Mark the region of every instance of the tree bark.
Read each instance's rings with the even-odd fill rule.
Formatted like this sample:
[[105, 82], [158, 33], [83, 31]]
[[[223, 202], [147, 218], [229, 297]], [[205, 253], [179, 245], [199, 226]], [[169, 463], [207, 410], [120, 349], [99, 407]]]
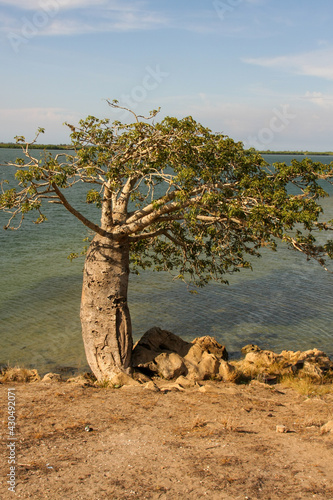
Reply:
[[96, 234], [88, 250], [85, 262], [81, 304], [81, 319], [83, 339], [88, 362], [94, 374], [98, 380], [110, 379], [120, 372], [131, 373], [131, 357], [133, 342], [130, 316], [127, 301], [127, 296], [129, 272], [129, 243], [128, 239], [117, 241]]

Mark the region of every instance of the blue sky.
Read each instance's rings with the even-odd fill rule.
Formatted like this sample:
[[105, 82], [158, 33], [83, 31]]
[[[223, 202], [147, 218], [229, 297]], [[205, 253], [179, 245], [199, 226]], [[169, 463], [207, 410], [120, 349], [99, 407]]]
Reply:
[[2, 69], [0, 107], [0, 141], [12, 141], [15, 135], [24, 135], [30, 140], [38, 126], [47, 129], [40, 141], [50, 143], [69, 143], [69, 132], [64, 122], [76, 123], [88, 115], [129, 121], [128, 113], [112, 110], [105, 102], [105, 98], [116, 99], [141, 115], [161, 106], [160, 118], [169, 115], [180, 117], [190, 115], [205, 126], [260, 149], [333, 150], [333, 69], [332, 0], [146, 0], [95, 0], [0, 0], [0, 59]]

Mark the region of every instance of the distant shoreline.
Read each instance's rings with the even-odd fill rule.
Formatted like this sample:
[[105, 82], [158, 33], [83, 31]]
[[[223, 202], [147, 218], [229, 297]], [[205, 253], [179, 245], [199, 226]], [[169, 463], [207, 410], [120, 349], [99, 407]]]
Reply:
[[303, 151], [273, 151], [267, 150], [269, 151], [258, 151], [258, 153], [268, 155], [266, 154], [277, 155], [294, 155], [313, 156], [333, 156], [333, 152], [323, 152]]
[[[256, 151], [260, 154], [271, 155], [295, 155], [312, 156], [316, 155], [327, 156], [333, 156], [333, 151], [322, 152], [306, 151], [276, 151], [266, 150], [264, 151]], [[73, 150], [73, 146], [69, 144], [33, 144], [28, 147], [31, 149], [36, 149], [59, 150]], [[21, 149], [23, 144], [10, 143], [0, 142], [0, 148], [7, 149]]]
[[[58, 150], [73, 150], [73, 146], [71, 145], [59, 144], [61, 145], [49, 144], [31, 144], [28, 149], [37, 149]], [[26, 144], [6, 143], [1, 142], [0, 144], [0, 148], [5, 149], [22, 149], [22, 147]]]

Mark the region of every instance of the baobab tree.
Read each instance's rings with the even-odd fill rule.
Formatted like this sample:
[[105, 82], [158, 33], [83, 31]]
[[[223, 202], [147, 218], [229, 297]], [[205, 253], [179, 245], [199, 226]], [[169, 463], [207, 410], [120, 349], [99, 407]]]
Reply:
[[[280, 162], [272, 167], [254, 150], [245, 150], [242, 144], [202, 126], [191, 117], [180, 119], [168, 117], [157, 123], [152, 122], [158, 111], [153, 111], [147, 119], [131, 111], [134, 117], [133, 123], [125, 124], [89, 116], [76, 126], [70, 125], [73, 154], [66, 152], [34, 158], [30, 146], [44, 130], [40, 128], [35, 139], [29, 143], [21, 136], [16, 138], [26, 155], [7, 166], [16, 169], [16, 186], [2, 185], [0, 209], [9, 213], [7, 228], [19, 228], [28, 212], [37, 211], [36, 223], [44, 223], [43, 205], [48, 202], [59, 203], [95, 234], [85, 256], [81, 309], [82, 334], [88, 363], [98, 380], [111, 379], [120, 372], [131, 373], [132, 331], [127, 298], [128, 281], [130, 269], [150, 267], [174, 272], [176, 277], [202, 287], [212, 279], [226, 282], [228, 274], [250, 266], [252, 257], [259, 256], [263, 246], [275, 250], [279, 241], [324, 265], [326, 258], [333, 258], [333, 244], [329, 239], [325, 245], [317, 244], [315, 236], [317, 231], [332, 230], [332, 221], [323, 220], [320, 197], [326, 196], [321, 180], [333, 181], [333, 164], [327, 165], [306, 158], [301, 161], [293, 160], [290, 166]], [[67, 192], [79, 182], [90, 186], [84, 193], [86, 203], [95, 204], [100, 210], [100, 222], [96, 224], [70, 203]], [[116, 101], [108, 102], [111, 107], [121, 108]]]

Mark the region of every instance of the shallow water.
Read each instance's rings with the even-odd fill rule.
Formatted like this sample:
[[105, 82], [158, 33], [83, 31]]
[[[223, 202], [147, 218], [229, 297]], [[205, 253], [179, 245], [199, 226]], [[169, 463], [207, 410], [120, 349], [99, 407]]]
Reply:
[[[280, 351], [284, 349], [307, 349], [316, 347], [333, 356], [333, 275], [326, 272], [316, 263], [309, 262], [300, 254], [282, 248], [277, 252], [266, 251], [262, 258], [254, 260], [254, 271], [245, 270], [230, 277], [230, 285], [210, 284], [196, 295], [189, 294], [184, 283], [175, 281], [166, 273], [142, 272], [139, 276], [130, 275], [129, 301], [135, 341], [150, 327], [156, 325], [169, 330], [189, 340], [201, 335], [212, 335], [225, 345], [231, 356], [239, 356], [241, 347], [248, 343], [256, 343], [262, 347]], [[62, 366], [73, 366], [80, 369], [87, 368], [80, 330], [79, 315], [83, 260], [78, 259], [71, 262], [66, 258], [71, 252], [80, 251], [83, 246], [82, 240], [86, 235], [86, 229], [60, 207], [52, 205], [48, 213], [49, 221], [39, 227], [29, 222], [17, 231], [0, 231], [0, 335], [1, 341], [0, 362], [36, 367], [42, 372], [56, 369]], [[17, 157], [17, 150], [0, 150], [0, 162]], [[333, 201], [325, 198], [323, 205], [328, 214], [333, 218]], [[270, 157], [269, 161], [290, 161], [289, 156]], [[319, 156], [318, 161], [329, 162], [331, 158]], [[3, 213], [0, 217], [1, 228], [5, 222]], [[3, 166], [0, 175], [4, 176]]]

